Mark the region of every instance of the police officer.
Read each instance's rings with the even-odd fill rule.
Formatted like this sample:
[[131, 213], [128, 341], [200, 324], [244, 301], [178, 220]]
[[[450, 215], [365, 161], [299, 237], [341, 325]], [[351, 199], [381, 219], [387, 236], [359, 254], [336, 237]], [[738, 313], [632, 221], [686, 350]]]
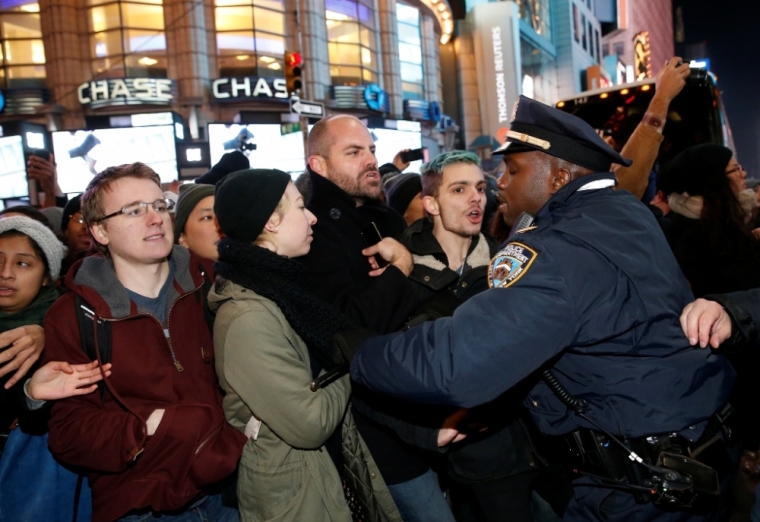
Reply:
[[[531, 387], [525, 402], [541, 432], [550, 435], [568, 435], [584, 465], [585, 472], [575, 482], [575, 495], [565, 513], [565, 520], [706, 520], [708, 515], [695, 515], [689, 504], [716, 501], [718, 476], [710, 464], [707, 485], [670, 461], [658, 461], [669, 454], [686, 455], [709, 439], [717, 443], [711, 449], [730, 467], [715, 413], [724, 407], [735, 377], [730, 365], [721, 355], [691, 348], [679, 326], [680, 311], [694, 298], [651, 212], [628, 192], [611, 190], [617, 181], [610, 171], [612, 163], [629, 165], [581, 119], [520, 96], [506, 143], [493, 153], [503, 154], [507, 170], [499, 181], [501, 211], [512, 224], [524, 212], [536, 215], [534, 224], [515, 233], [490, 263], [489, 289], [460, 306], [451, 318], [443, 318], [405, 331], [365, 340], [351, 362], [352, 379], [373, 389], [415, 401], [471, 407], [490, 401], [527, 378]], [[684, 456], [680, 463], [696, 464]]]

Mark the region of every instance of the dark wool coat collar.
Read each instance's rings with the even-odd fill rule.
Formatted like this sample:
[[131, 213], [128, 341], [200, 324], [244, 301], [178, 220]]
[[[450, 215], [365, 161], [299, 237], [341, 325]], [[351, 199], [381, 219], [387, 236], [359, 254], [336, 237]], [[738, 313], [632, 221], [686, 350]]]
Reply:
[[[312, 192], [307, 205], [312, 212], [319, 213], [327, 213], [334, 208], [336, 208], [342, 211], [355, 212], [357, 208], [355, 199], [330, 180], [323, 176], [316, 173], [309, 167], [307, 167], [311, 183]], [[364, 199], [364, 205], [379, 207], [383, 205], [380, 200]]]

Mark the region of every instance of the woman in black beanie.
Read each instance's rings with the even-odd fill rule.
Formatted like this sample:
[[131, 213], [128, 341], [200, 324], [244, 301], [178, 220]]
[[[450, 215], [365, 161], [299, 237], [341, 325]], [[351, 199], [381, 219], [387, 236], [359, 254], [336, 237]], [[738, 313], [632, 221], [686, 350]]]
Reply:
[[[237, 493], [242, 520], [318, 521], [401, 520], [375, 464], [356, 429], [348, 407], [351, 387], [345, 359], [331, 341], [333, 334], [353, 328], [346, 318], [309, 291], [309, 281], [303, 274], [302, 265], [293, 259], [309, 253], [315, 219], [288, 175], [278, 170], [248, 170], [230, 174], [216, 188], [214, 211], [225, 238], [218, 243], [219, 261], [214, 266], [219, 277], [208, 301], [216, 316], [214, 327], [215, 363], [221, 386], [225, 391], [224, 407], [227, 420], [249, 437], [240, 462]], [[335, 369], [337, 378], [316, 384]]]
[[674, 214], [667, 236], [676, 258], [696, 297], [708, 294], [738, 291], [760, 286], [760, 245], [752, 234], [750, 222], [752, 209], [743, 205], [738, 195], [742, 193], [744, 174], [730, 150], [719, 145], [703, 144], [685, 150], [668, 163], [660, 173], [663, 189], [668, 197], [668, 203]]

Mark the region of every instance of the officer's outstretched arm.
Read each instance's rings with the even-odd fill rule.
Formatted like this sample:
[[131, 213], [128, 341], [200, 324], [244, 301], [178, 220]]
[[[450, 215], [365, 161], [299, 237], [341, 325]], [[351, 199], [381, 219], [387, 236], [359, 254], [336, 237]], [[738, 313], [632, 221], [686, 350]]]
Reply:
[[372, 389], [417, 402], [449, 404], [464, 407], [470, 407], [491, 401], [516, 384], [572, 343], [579, 323], [564, 280], [553, 259], [547, 254], [538, 255], [531, 266], [522, 266], [521, 276], [508, 281], [507, 288], [494, 288], [475, 296], [458, 308], [453, 317], [428, 322], [404, 332], [373, 338], [364, 342], [354, 358], [351, 367], [352, 379]]

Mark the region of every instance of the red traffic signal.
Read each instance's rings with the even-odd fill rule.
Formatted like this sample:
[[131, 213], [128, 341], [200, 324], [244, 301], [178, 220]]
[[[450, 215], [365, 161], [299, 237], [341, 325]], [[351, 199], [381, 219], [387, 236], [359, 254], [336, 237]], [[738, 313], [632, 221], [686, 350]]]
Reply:
[[301, 77], [303, 60], [301, 54], [297, 52], [286, 52], [284, 61], [285, 65], [285, 73], [286, 85], [288, 93], [294, 93], [300, 91], [302, 85], [302, 81]]
[[286, 55], [286, 64], [291, 67], [301, 66], [303, 62], [301, 54], [296, 52], [287, 52]]

